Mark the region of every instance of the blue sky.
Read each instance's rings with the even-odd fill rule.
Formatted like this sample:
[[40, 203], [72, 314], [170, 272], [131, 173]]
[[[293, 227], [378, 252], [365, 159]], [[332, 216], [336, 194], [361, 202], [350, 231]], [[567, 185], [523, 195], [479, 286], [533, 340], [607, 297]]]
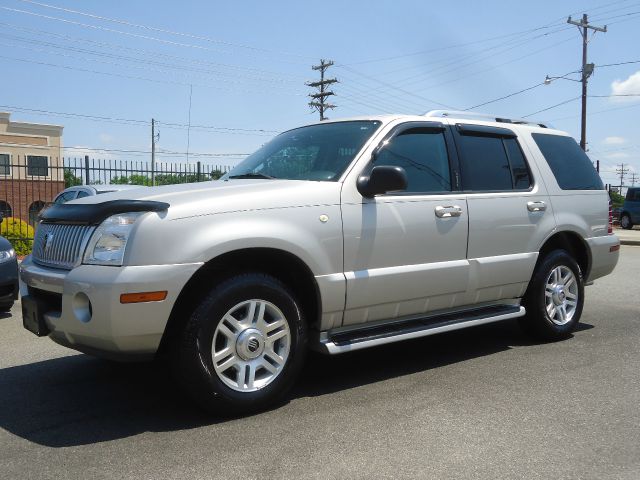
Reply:
[[[12, 119], [65, 125], [64, 142], [69, 156], [85, 154], [82, 148], [109, 150], [90, 153], [92, 157], [147, 160], [147, 153], [121, 153], [114, 150], [149, 151], [151, 117], [160, 120], [158, 149], [177, 153], [160, 155], [166, 161], [185, 161], [191, 88], [191, 124], [207, 126], [191, 128], [189, 141], [190, 161], [233, 164], [238, 157], [202, 155], [248, 153], [284, 129], [315, 121], [318, 114], [309, 110], [305, 81], [317, 79], [310, 67], [322, 57], [336, 62], [328, 73], [341, 81], [333, 87], [337, 109], [328, 115], [333, 118], [371, 113], [419, 113], [442, 107], [467, 108], [540, 84], [546, 75], [561, 76], [580, 69], [581, 41], [576, 27], [566, 25], [566, 16], [588, 13], [594, 24], [608, 24], [608, 32], [595, 34], [589, 45], [589, 61], [598, 65], [640, 61], [640, 1], [478, 1], [440, 2], [412, 0], [376, 1], [248, 1], [226, 2], [208, 0], [107, 2], [96, 0], [0, 0], [0, 56], [4, 69], [0, 110], [12, 111]], [[617, 183], [613, 171], [623, 162], [640, 175], [640, 96], [589, 98], [588, 139], [591, 158], [601, 160], [604, 181]], [[524, 116], [563, 102], [567, 103], [532, 116], [579, 136], [580, 84], [561, 79], [476, 109], [506, 116]], [[589, 95], [640, 94], [640, 62], [608, 67], [597, 67], [589, 85]], [[32, 110], [75, 114], [66, 117]], [[106, 117], [101, 121], [76, 115]]]

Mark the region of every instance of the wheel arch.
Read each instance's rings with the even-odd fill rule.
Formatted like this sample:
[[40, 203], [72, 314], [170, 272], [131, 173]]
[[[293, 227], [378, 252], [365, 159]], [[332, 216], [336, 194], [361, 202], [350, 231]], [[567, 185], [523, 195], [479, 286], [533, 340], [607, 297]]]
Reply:
[[588, 279], [591, 268], [592, 262], [591, 252], [589, 247], [580, 234], [568, 230], [555, 233], [546, 240], [539, 250], [538, 263], [550, 252], [557, 249], [562, 249], [568, 251], [579, 265], [583, 279]]
[[309, 328], [313, 328], [319, 325], [321, 313], [321, 294], [313, 273], [307, 264], [297, 256], [287, 251], [274, 248], [247, 248], [227, 252], [208, 261], [196, 271], [183, 287], [171, 311], [160, 345], [159, 354], [165, 352], [171, 339], [179, 332], [182, 326], [202, 297], [207, 292], [216, 284], [233, 275], [253, 271], [265, 273], [278, 279], [290, 288], [300, 303]]

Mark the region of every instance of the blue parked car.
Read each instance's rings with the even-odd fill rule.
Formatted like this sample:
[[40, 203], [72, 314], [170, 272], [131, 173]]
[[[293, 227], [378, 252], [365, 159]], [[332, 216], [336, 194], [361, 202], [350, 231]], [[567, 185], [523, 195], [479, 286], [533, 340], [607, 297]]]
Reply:
[[640, 223], [640, 188], [638, 187], [628, 189], [620, 216], [620, 226], [625, 229], [631, 229], [636, 224]]

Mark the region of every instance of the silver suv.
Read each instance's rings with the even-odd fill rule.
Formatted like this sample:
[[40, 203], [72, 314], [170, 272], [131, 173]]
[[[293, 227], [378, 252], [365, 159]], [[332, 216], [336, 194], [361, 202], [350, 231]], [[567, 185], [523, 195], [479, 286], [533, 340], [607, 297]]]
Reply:
[[587, 156], [570, 136], [541, 124], [437, 110], [424, 116], [386, 116], [322, 122], [282, 133], [218, 181], [104, 194], [53, 206], [42, 213], [32, 253], [20, 266], [24, 327], [75, 350], [119, 360], [167, 357], [180, 383], [207, 409], [242, 412], [264, 408], [285, 394], [299, 373], [308, 347], [331, 355], [517, 317], [525, 330], [544, 339], [567, 338], [579, 322], [584, 302], [584, 286], [613, 271], [619, 256], [619, 240], [612, 234], [607, 192]]

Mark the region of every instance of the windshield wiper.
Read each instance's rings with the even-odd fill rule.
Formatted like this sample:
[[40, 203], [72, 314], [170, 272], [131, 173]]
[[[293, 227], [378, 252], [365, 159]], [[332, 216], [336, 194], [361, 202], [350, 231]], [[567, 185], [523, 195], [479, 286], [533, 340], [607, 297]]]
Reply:
[[231, 175], [227, 178], [232, 179], [275, 179], [276, 177], [260, 173], [254, 172], [250, 172], [241, 174], [233, 175]]

